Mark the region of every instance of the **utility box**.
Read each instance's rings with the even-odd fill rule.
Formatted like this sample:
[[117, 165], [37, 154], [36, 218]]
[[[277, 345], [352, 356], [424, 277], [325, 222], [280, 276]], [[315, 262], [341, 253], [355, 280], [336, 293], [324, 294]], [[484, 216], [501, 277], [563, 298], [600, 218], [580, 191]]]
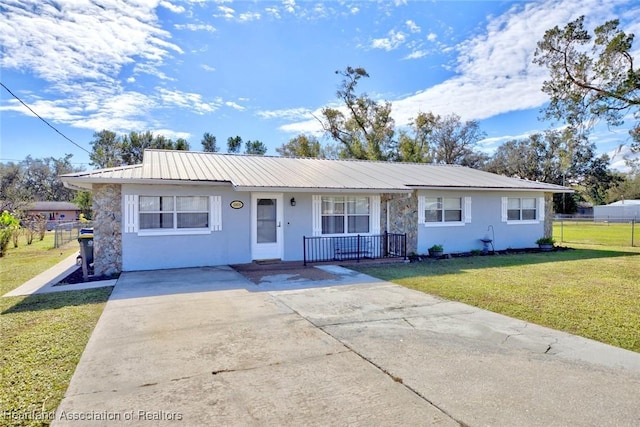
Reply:
[[80, 255], [82, 262], [81, 264], [83, 273], [83, 278], [86, 282], [88, 279], [90, 268], [94, 261], [93, 242], [93, 228], [85, 228], [80, 230], [78, 241], [80, 245]]

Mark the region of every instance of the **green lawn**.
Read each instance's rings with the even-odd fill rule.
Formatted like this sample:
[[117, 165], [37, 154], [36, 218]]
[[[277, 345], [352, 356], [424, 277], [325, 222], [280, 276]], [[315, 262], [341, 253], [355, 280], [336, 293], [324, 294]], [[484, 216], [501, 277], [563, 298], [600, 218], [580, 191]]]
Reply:
[[574, 220], [554, 220], [553, 235], [554, 239], [559, 243], [617, 246], [636, 246], [640, 247], [640, 224], [622, 223], [611, 223], [587, 221], [583, 220], [578, 221]]
[[640, 248], [589, 247], [575, 245], [575, 250], [514, 255], [480, 256], [397, 265], [373, 266], [358, 266], [360, 271], [404, 286], [447, 299], [458, 301], [541, 325], [579, 335], [627, 349], [640, 352]]
[[[48, 420], [62, 398], [90, 335], [113, 288], [104, 288], [93, 290], [64, 292], [25, 297], [0, 298], [0, 358], [2, 362], [0, 369], [0, 426], [30, 426], [49, 425]], [[4, 294], [57, 263], [78, 250], [78, 242], [73, 242], [60, 249], [53, 249], [53, 233], [47, 233], [45, 240], [26, 245], [22, 240], [18, 248], [10, 247], [6, 256], [0, 259], [0, 296]]]

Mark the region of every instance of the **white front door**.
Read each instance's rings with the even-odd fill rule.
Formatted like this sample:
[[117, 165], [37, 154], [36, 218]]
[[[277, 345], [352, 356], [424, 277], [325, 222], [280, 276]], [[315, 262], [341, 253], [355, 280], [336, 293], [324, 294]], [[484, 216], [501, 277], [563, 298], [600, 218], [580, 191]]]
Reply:
[[281, 259], [283, 250], [283, 193], [252, 193], [252, 260], [277, 259]]

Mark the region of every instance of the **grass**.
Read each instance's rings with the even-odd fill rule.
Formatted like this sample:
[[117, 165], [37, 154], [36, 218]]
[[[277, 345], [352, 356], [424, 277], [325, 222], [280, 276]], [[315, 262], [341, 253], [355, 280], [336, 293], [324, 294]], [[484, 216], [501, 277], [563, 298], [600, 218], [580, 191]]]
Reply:
[[640, 248], [622, 248], [586, 246], [575, 245], [575, 250], [541, 253], [495, 256], [481, 256], [389, 266], [361, 266], [356, 269], [367, 274], [446, 299], [458, 301], [537, 324], [589, 338], [640, 353]]
[[573, 220], [558, 220], [554, 222], [553, 235], [556, 241], [562, 243], [615, 246], [640, 246], [640, 224], [622, 223], [611, 223], [587, 221], [583, 220], [579, 221]]
[[[113, 288], [103, 288], [83, 291], [72, 291], [23, 297], [0, 298], [0, 358], [2, 362], [0, 369], [0, 426], [33, 426], [48, 425], [52, 419], [52, 415], [62, 398], [92, 331]], [[47, 233], [45, 240], [28, 245], [21, 243], [18, 248], [10, 247], [6, 256], [0, 259], [0, 296], [78, 251], [78, 242], [73, 242], [59, 249], [53, 249], [53, 233]]]

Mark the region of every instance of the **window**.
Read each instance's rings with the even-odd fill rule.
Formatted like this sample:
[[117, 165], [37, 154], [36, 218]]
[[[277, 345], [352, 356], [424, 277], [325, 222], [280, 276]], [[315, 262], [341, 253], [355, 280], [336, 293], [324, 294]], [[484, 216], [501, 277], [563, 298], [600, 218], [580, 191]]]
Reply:
[[508, 198], [507, 203], [507, 221], [534, 221], [537, 219], [536, 198]]
[[201, 229], [209, 227], [209, 196], [139, 196], [139, 229], [144, 230], [163, 229], [167, 230], [184, 229]]
[[363, 196], [350, 196], [346, 197], [338, 196], [323, 196], [321, 200], [321, 222], [322, 234], [342, 234], [347, 233], [351, 234], [364, 233], [369, 233], [370, 229], [370, 201], [369, 197]]
[[425, 223], [456, 222], [462, 222], [463, 218], [462, 203], [462, 198], [426, 197], [424, 201], [425, 205], [424, 213], [425, 217]]

